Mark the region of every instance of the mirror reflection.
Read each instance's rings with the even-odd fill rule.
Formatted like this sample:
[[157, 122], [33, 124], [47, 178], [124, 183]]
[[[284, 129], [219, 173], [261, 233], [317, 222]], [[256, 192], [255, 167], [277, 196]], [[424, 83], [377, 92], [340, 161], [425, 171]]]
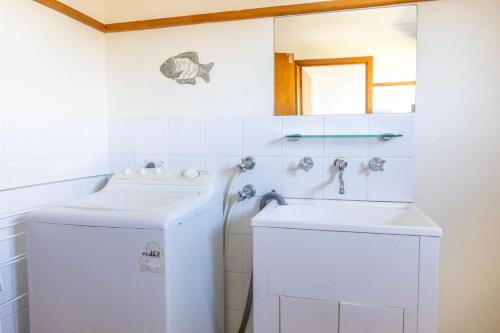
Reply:
[[275, 115], [317, 115], [340, 114], [389, 113], [402, 113], [415, 112], [416, 65], [417, 17], [417, 6], [399, 6], [382, 8], [284, 17], [276, 18], [274, 26], [275, 34]]

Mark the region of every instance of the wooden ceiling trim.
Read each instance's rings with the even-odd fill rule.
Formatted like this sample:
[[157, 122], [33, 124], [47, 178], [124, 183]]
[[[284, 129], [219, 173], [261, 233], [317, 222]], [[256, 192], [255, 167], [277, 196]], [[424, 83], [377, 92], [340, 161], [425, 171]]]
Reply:
[[192, 15], [146, 20], [106, 24], [106, 32], [119, 32], [162, 28], [187, 25], [253, 19], [294, 15], [326, 12], [353, 9], [369, 8], [416, 3], [430, 1], [434, 0], [337, 0], [333, 1], [327, 1], [299, 4], [257, 8]]
[[73, 19], [102, 32], [106, 32], [106, 25], [95, 19], [57, 0], [33, 0], [35, 1]]
[[193, 15], [162, 18], [155, 19], [105, 24], [57, 0], [33, 0], [39, 3], [55, 10], [84, 24], [103, 32], [121, 32], [152, 29], [199, 24], [232, 21], [295, 15], [337, 11], [344, 10], [370, 8], [400, 5], [413, 4], [436, 0], [336, 0], [267, 7], [238, 10], [209, 13]]

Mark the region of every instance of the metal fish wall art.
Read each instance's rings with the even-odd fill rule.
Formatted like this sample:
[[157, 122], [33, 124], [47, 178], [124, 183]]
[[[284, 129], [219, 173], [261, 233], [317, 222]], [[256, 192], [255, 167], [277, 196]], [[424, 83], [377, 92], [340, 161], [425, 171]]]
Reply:
[[214, 65], [213, 61], [208, 64], [200, 64], [198, 58], [198, 53], [190, 51], [192, 52], [185, 52], [168, 59], [161, 65], [160, 70], [162, 74], [180, 84], [187, 84], [196, 85], [196, 77], [202, 78], [206, 83], [210, 82], [210, 72]]

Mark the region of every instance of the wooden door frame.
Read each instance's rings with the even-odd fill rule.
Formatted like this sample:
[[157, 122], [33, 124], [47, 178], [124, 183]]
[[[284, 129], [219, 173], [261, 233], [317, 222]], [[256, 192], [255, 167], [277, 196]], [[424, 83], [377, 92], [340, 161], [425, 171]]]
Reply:
[[296, 69], [296, 74], [298, 85], [298, 94], [300, 101], [300, 109], [298, 114], [302, 115], [303, 106], [302, 87], [302, 71], [303, 67], [323, 66], [338, 65], [345, 65], [364, 64], [365, 66], [365, 107], [365, 113], [370, 114], [373, 112], [373, 56], [366, 56], [364, 57], [332, 58], [320, 59], [311, 59], [297, 60], [295, 61]]

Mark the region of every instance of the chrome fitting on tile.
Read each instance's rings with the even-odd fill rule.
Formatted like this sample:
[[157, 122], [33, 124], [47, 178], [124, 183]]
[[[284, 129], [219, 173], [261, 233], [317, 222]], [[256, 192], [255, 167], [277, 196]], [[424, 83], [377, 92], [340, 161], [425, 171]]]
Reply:
[[256, 190], [255, 186], [248, 184], [249, 185], [245, 185], [241, 191], [239, 191], [239, 201], [243, 201], [247, 199], [249, 199], [255, 196], [256, 194]]
[[369, 167], [371, 171], [384, 171], [384, 165], [386, 162], [387, 161], [380, 158], [376, 157], [374, 158], [372, 158], [369, 162]]
[[247, 172], [245, 171], [251, 170], [255, 167], [256, 163], [256, 159], [250, 156], [247, 156], [241, 160], [241, 164], [238, 165], [242, 173]]
[[304, 157], [300, 162], [300, 164], [299, 164], [302, 169], [307, 172], [315, 166], [313, 159], [310, 157]]
[[344, 183], [343, 174], [348, 165], [347, 161], [346, 159], [342, 157], [337, 157], [334, 162], [334, 166], [338, 175], [339, 175], [339, 194], [343, 195], [344, 193], [345, 195], [345, 188]]

